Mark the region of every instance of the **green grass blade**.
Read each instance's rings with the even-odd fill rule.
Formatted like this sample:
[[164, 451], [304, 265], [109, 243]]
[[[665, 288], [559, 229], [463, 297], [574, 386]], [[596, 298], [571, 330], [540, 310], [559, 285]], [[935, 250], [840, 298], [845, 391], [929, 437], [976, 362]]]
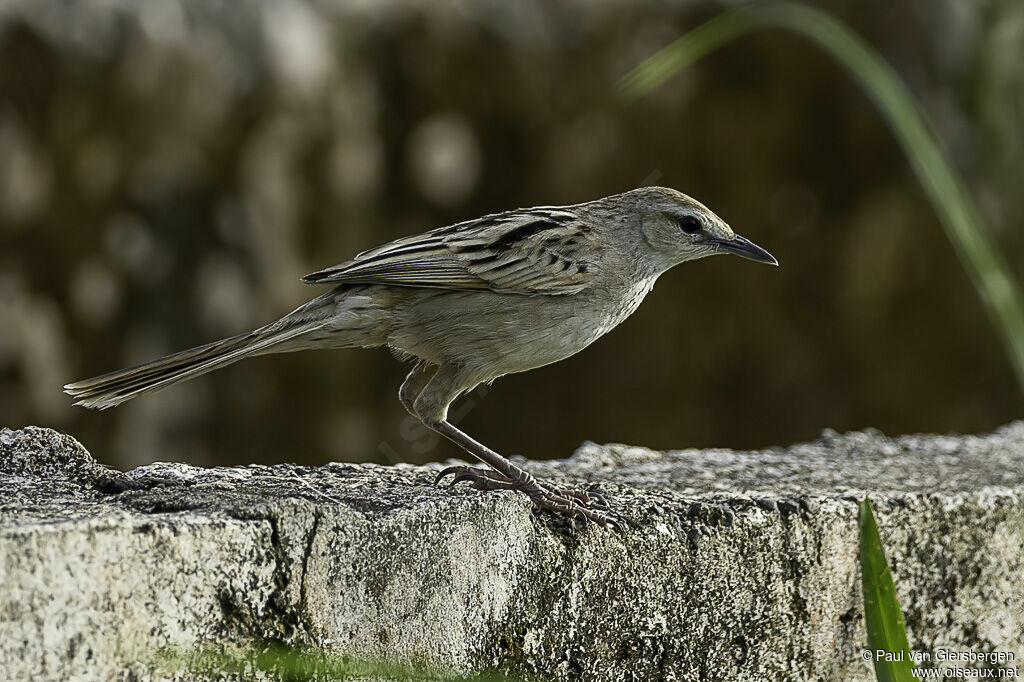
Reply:
[[900, 77], [881, 56], [844, 25], [825, 12], [799, 2], [771, 1], [750, 4], [724, 13], [695, 29], [649, 58], [624, 77], [619, 90], [628, 99], [638, 98], [656, 88], [675, 73], [706, 54], [754, 30], [772, 28], [789, 30], [811, 40], [840, 63], [873, 101], [897, 137], [918, 179], [934, 207], [949, 238], [1003, 343], [1020, 385], [1024, 391], [1024, 302], [1002, 255], [973, 202], [952, 167], [938, 139], [930, 129], [922, 112]]
[[883, 651], [892, 653], [903, 661], [888, 661], [875, 657], [874, 666], [877, 679], [881, 682], [910, 682], [918, 679], [913, 673], [910, 651], [903, 615], [897, 599], [891, 573], [884, 552], [870, 502], [866, 497], [860, 506], [859, 515], [860, 539], [860, 558], [865, 618], [869, 649], [873, 652]]
[[457, 675], [438, 668], [409, 662], [381, 660], [338, 655], [315, 647], [303, 647], [261, 642], [250, 642], [231, 645], [199, 645], [192, 649], [165, 648], [146, 658], [156, 671], [176, 675], [186, 674], [193, 679], [225, 678], [240, 680], [268, 680], [282, 682], [298, 682], [382, 679], [398, 681], [479, 682], [508, 682], [511, 678], [499, 673]]

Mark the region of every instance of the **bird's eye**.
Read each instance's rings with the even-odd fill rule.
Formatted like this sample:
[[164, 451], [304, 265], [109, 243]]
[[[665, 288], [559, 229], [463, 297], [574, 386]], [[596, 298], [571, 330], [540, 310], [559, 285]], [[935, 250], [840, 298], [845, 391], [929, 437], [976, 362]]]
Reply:
[[700, 221], [695, 217], [690, 214], [679, 219], [679, 226], [682, 231], [687, 234], [696, 234], [701, 232], [702, 226]]

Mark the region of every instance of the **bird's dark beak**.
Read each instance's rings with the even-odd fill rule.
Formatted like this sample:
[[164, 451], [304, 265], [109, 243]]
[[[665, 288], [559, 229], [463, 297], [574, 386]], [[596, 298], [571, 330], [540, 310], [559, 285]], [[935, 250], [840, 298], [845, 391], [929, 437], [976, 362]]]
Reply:
[[778, 266], [778, 260], [764, 249], [742, 236], [736, 235], [732, 240], [713, 240], [716, 246], [716, 250], [733, 254], [758, 262]]

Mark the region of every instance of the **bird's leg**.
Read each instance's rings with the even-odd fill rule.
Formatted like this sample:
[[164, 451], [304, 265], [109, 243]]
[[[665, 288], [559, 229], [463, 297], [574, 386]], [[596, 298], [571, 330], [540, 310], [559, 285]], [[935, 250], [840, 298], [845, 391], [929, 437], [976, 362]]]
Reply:
[[[467, 480], [473, 480], [475, 485], [483, 489], [504, 489], [517, 490], [528, 495], [537, 507], [572, 517], [582, 517], [603, 525], [620, 526], [619, 521], [610, 515], [594, 509], [591, 505], [604, 502], [604, 498], [585, 492], [562, 488], [546, 481], [539, 480], [527, 471], [474, 439], [447, 421], [432, 424], [425, 421], [426, 425], [457, 444], [465, 450], [490, 466], [509, 482], [499, 482], [488, 472], [481, 475], [477, 469], [472, 473], [466, 471], [469, 467], [459, 470], [457, 480], [460, 476]], [[438, 475], [438, 480], [447, 472], [443, 471]]]
[[[446, 476], [452, 474], [456, 476], [452, 483], [462, 481], [469, 481], [480, 490], [514, 489], [515, 485], [511, 480], [501, 475], [496, 470], [464, 466], [452, 466], [446, 468], [437, 475], [436, 483]], [[417, 414], [414, 401], [437, 371], [437, 367], [421, 361], [414, 366], [399, 389], [399, 400], [409, 413], [426, 425], [425, 421]]]
[[[437, 371], [437, 366], [420, 361], [413, 368], [407, 376], [399, 390], [399, 400], [409, 413], [429, 428], [435, 431], [417, 411], [415, 404], [415, 400], [424, 390]], [[448, 467], [438, 474], [435, 483], [450, 474], [456, 475], [453, 483], [460, 481], [473, 481], [474, 486], [482, 490], [503, 489], [510, 489], [514, 485], [511, 480], [499, 474], [496, 470], [459, 465]]]
[[441, 472], [437, 480], [449, 473], [456, 473], [456, 480], [472, 480], [477, 487], [487, 490], [502, 489], [516, 490], [525, 493], [538, 507], [573, 517], [582, 517], [603, 525], [620, 526], [618, 520], [608, 514], [593, 509], [590, 505], [604, 502], [603, 498], [583, 492], [566, 490], [548, 482], [541, 482], [528, 472], [474, 439], [447, 421], [447, 407], [456, 397], [473, 386], [476, 382], [467, 382], [458, 368], [447, 365], [439, 366], [429, 378], [426, 374], [430, 370], [424, 365], [417, 365], [407, 378], [400, 391], [400, 398], [405, 406], [428, 427], [447, 438], [492, 468], [494, 472], [466, 467], [451, 467]]
[[437, 371], [437, 366], [427, 364], [426, 362], [421, 361], [416, 363], [403, 382], [399, 389], [399, 399], [404, 408], [413, 416], [422, 421], [421, 417], [416, 412], [414, 402], [417, 397], [425, 388]]

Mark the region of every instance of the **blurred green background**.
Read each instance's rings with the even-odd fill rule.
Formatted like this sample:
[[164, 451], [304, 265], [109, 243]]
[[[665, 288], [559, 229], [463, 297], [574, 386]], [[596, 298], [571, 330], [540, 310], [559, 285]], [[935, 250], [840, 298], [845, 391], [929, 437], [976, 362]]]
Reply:
[[[690, 66], [642, 99], [626, 102], [615, 90], [623, 75], [654, 52], [734, 3], [356, 2], [209, 3], [201, 1], [67, 3], [7, 2], [0, 9], [0, 425], [51, 425], [76, 435], [102, 461], [125, 468], [158, 459], [209, 465], [253, 462], [426, 461], [461, 455], [407, 418], [395, 396], [406, 369], [384, 350], [299, 353], [254, 359], [104, 413], [72, 408], [60, 385], [264, 324], [320, 292], [302, 285], [298, 277], [389, 239], [519, 205], [577, 203], [653, 182], [692, 194], [782, 261], [778, 270], [724, 257], [688, 264], [663, 276], [643, 306], [623, 326], [567, 362], [501, 380], [452, 409], [468, 432], [500, 451], [539, 458], [567, 456], [583, 440], [628, 442], [659, 448], [764, 446], [814, 438], [823, 428], [942, 432], [986, 430], [1023, 415], [1024, 402], [1002, 346], [894, 137], [863, 92], [816, 47], [790, 34], [772, 30], [742, 39]], [[917, 96], [1020, 283], [1024, 270], [1024, 2], [921, 0], [903, 2], [819, 2], [882, 53]]]

